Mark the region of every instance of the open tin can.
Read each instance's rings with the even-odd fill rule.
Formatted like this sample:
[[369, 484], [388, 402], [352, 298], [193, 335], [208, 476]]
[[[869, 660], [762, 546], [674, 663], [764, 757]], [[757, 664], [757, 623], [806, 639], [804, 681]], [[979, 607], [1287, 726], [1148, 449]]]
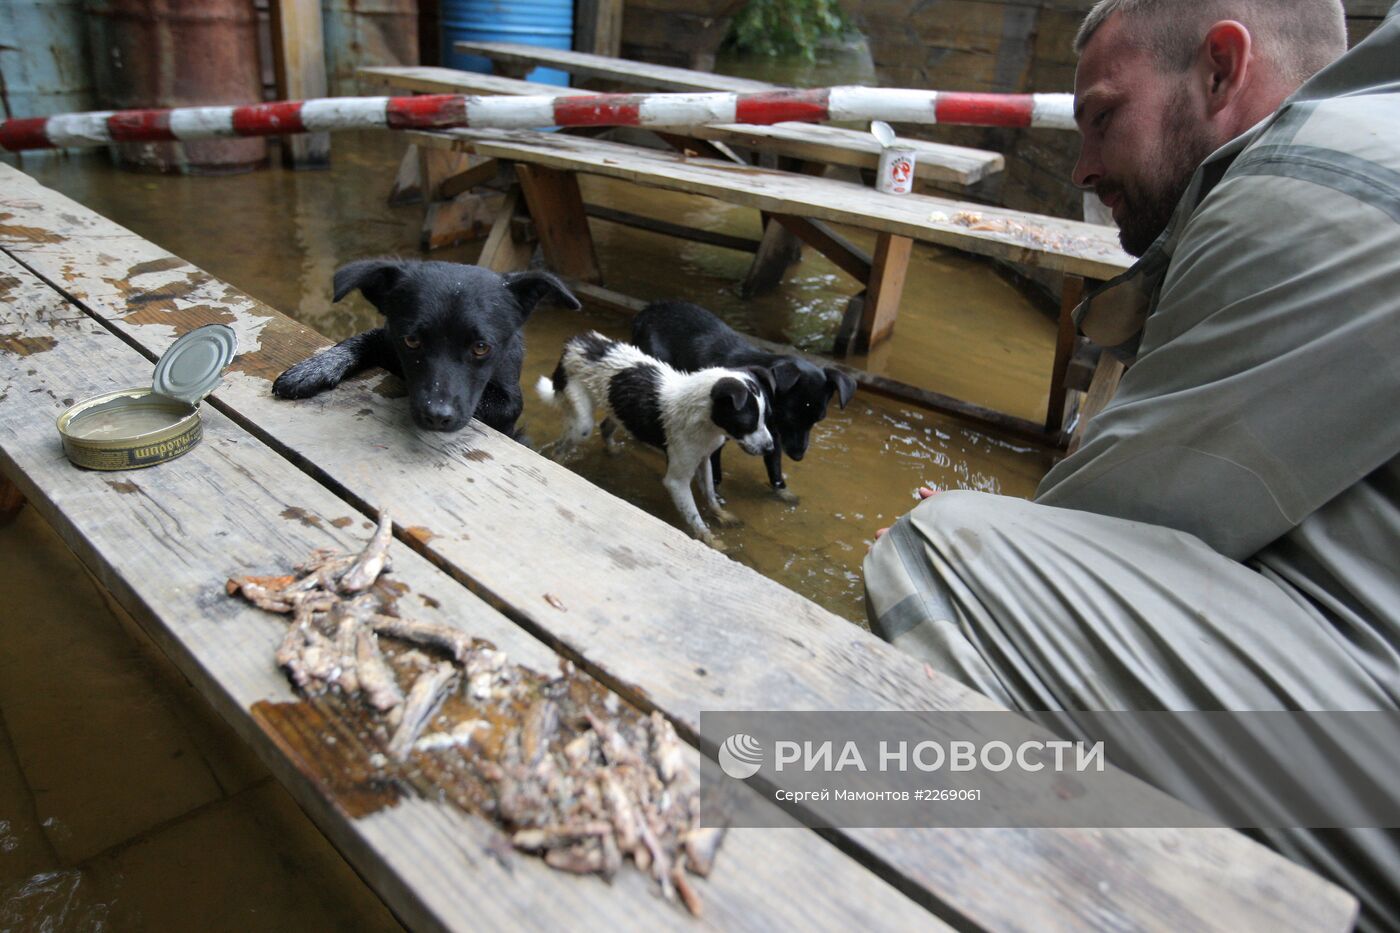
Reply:
[[137, 469], [169, 461], [191, 450], [203, 436], [199, 403], [218, 386], [223, 371], [236, 353], [236, 335], [231, 327], [213, 323], [196, 329], [180, 337], [156, 363], [152, 385], [108, 392], [78, 402], [60, 415], [57, 424], [66, 456], [78, 466], [99, 470]]
[[876, 187], [878, 191], [894, 194], [910, 194], [913, 188], [916, 159], [915, 148], [908, 146], [891, 145], [882, 148], [877, 174]]

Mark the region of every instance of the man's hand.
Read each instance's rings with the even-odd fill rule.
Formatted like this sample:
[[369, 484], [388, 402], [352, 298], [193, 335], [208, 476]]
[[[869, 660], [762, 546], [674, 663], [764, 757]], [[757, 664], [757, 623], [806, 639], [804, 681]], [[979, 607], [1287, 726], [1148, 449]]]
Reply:
[[[921, 502], [935, 495], [939, 490], [932, 489], [928, 487], [918, 487], [916, 494]], [[889, 526], [876, 529], [875, 536], [876, 541], [889, 531]]]

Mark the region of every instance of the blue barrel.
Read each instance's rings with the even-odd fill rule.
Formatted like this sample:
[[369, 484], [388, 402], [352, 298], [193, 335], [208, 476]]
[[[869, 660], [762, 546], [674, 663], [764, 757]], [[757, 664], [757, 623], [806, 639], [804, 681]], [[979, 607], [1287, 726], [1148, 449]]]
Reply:
[[[442, 0], [440, 15], [443, 46], [442, 63], [447, 67], [489, 74], [492, 70], [490, 59], [453, 52], [453, 43], [460, 40], [508, 42], [565, 50], [573, 48], [573, 0]], [[537, 67], [526, 76], [530, 81], [561, 86], [569, 86], [569, 75], [563, 71]]]
[[0, 91], [0, 119], [47, 116], [95, 109], [93, 81], [90, 67], [82, 0], [0, 0]]

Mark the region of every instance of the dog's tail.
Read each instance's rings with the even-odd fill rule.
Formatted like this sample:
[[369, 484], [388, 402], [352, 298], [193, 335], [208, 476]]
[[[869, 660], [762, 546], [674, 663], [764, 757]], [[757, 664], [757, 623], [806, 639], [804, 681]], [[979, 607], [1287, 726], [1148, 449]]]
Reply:
[[536, 384], [536, 392], [542, 400], [552, 405], [558, 405], [557, 393], [563, 392], [567, 385], [567, 374], [561, 358], [551, 378], [541, 375]]

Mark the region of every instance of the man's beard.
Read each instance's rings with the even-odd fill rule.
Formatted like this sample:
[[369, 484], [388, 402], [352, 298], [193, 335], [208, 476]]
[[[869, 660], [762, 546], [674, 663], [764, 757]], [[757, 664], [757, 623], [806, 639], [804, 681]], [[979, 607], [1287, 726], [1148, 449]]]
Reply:
[[1167, 226], [1197, 167], [1214, 149], [1201, 131], [1193, 125], [1188, 109], [1189, 96], [1183, 84], [1173, 95], [1163, 116], [1163, 147], [1154, 166], [1146, 167], [1136, 180], [1109, 181], [1095, 187], [1101, 198], [1115, 194], [1122, 195], [1120, 242], [1126, 253], [1141, 257]]

